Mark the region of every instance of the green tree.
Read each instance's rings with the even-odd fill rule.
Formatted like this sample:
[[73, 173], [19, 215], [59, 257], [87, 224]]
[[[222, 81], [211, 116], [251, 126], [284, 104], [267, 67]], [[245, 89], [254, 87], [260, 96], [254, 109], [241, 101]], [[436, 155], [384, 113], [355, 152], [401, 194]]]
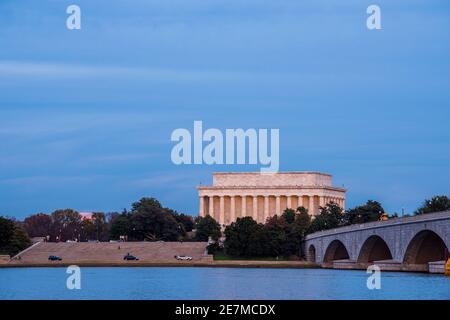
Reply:
[[11, 256], [15, 255], [29, 246], [31, 242], [28, 236], [25, 231], [16, 224], [13, 220], [2, 217], [0, 217], [0, 253], [7, 254]]
[[[284, 214], [280, 217], [275, 215], [267, 219], [266, 223], [264, 227], [268, 235], [267, 250], [270, 256], [282, 256], [286, 255], [287, 239], [287, 233], [290, 233], [291, 229], [289, 225], [284, 218]], [[290, 210], [295, 213], [292, 209], [287, 209], [288, 213], [286, 216], [290, 217]]]
[[225, 229], [225, 233], [226, 239], [224, 243], [225, 252], [229, 255], [234, 256], [249, 257], [254, 252], [254, 248], [250, 246], [254, 236], [254, 233], [258, 231], [263, 227], [250, 217], [245, 217], [241, 218], [237, 218], [237, 220], [229, 225]]
[[258, 224], [249, 238], [249, 242], [246, 254], [247, 257], [262, 257], [275, 256], [271, 250], [270, 243], [271, 239], [268, 231], [262, 224]]
[[423, 203], [421, 207], [418, 208], [415, 212], [416, 215], [431, 213], [450, 210], [450, 200], [447, 196], [443, 195], [439, 195], [441, 196], [435, 196], [430, 199], [426, 199]]
[[121, 235], [122, 236], [129, 236], [131, 232], [131, 224], [129, 215], [125, 209], [122, 214], [118, 215], [113, 215], [111, 218], [111, 225], [109, 234], [109, 238], [112, 240], [119, 240]]
[[218, 240], [221, 234], [220, 227], [219, 223], [213, 218], [209, 215], [204, 216], [206, 217], [199, 217], [196, 219], [195, 226], [196, 231], [195, 234], [195, 240], [198, 241], [208, 241], [209, 236], [210, 237], [216, 241]]
[[131, 227], [131, 233], [130, 235], [133, 240], [141, 241], [146, 240], [154, 241], [158, 240], [173, 241], [178, 240], [183, 235], [184, 230], [171, 213], [166, 209], [162, 208], [161, 204], [155, 198], [142, 198], [139, 202], [133, 203], [130, 217]]
[[308, 213], [308, 210], [303, 207], [298, 207], [294, 222], [291, 226], [292, 232], [287, 236], [288, 240], [288, 250], [293, 254], [303, 256], [302, 248], [301, 244], [311, 225], [311, 217]]
[[6, 247], [6, 250], [10, 256], [14, 256], [28, 247], [32, 244], [30, 239], [27, 234], [26, 231], [19, 227], [15, 227], [14, 231], [13, 236], [10, 242]]
[[295, 231], [299, 233], [303, 239], [311, 225], [311, 217], [308, 213], [307, 209], [303, 207], [299, 207], [298, 206], [297, 211], [295, 218], [294, 225]]
[[304, 207], [300, 207], [295, 211], [291, 209], [286, 209], [283, 213], [281, 217], [274, 216], [269, 219], [264, 226], [268, 233], [270, 239], [266, 242], [269, 244], [269, 255], [272, 256], [286, 256], [284, 257], [295, 255], [297, 256], [301, 254], [301, 243], [311, 224], [311, 219], [307, 211]]
[[352, 209], [346, 210], [344, 219], [346, 224], [358, 224], [376, 221], [379, 221], [382, 213], [384, 213], [384, 210], [382, 206], [378, 201], [368, 200], [366, 204], [361, 206], [358, 206]]
[[320, 231], [325, 230], [336, 228], [344, 224], [344, 219], [343, 212], [342, 208], [335, 203], [329, 203], [324, 207], [320, 207], [320, 214], [316, 216], [312, 222], [310, 227], [307, 233], [312, 233]]
[[287, 208], [289, 209], [284, 209], [286, 210], [282, 213], [282, 217], [286, 222], [286, 223], [290, 224], [294, 222], [295, 220], [296, 213], [293, 209]]
[[304, 214], [308, 215], [308, 209], [307, 209], [303, 206], [301, 206], [297, 208], [296, 212], [299, 214], [306, 215]]
[[14, 235], [15, 227], [14, 222], [11, 220], [0, 216], [0, 250], [1, 250], [10, 244]]
[[171, 212], [177, 222], [182, 225], [183, 229], [187, 232], [191, 232], [193, 230], [194, 226], [194, 220], [192, 216], [181, 213], [179, 213], [173, 210], [169, 209], [166, 210], [168, 210]]

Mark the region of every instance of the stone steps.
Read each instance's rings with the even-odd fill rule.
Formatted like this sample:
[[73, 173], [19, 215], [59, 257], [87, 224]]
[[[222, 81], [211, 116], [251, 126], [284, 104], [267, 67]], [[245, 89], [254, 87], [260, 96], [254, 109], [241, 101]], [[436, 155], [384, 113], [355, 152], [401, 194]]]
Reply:
[[172, 262], [175, 261], [174, 256], [179, 255], [191, 256], [195, 262], [208, 258], [204, 256], [207, 243], [197, 242], [166, 242], [162, 243], [152, 242], [133, 242], [111, 243], [92, 243], [82, 242], [80, 243], [40, 243], [32, 248], [19, 254], [21, 263], [47, 263], [50, 255], [58, 256], [67, 261], [77, 261], [81, 262], [86, 261], [92, 262], [99, 261], [99, 262], [106, 261], [123, 261], [123, 257], [128, 253], [137, 257], [143, 262], [164, 261]]

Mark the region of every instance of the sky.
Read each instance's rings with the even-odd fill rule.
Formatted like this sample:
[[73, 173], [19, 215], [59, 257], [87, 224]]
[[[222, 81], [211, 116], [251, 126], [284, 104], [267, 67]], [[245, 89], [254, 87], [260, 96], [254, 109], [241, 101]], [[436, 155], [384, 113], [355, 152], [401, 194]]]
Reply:
[[[259, 171], [260, 165], [174, 165], [169, 157], [174, 144], [169, 137], [176, 128], [192, 129], [194, 120], [202, 120], [204, 128], [276, 128], [280, 130], [280, 171], [318, 171], [333, 174], [334, 185], [347, 187], [347, 207], [354, 207], [371, 199], [380, 201], [387, 212], [413, 212], [425, 199], [438, 194], [450, 195], [450, 2], [446, 0], [376, 1], [381, 10], [381, 31], [366, 28], [367, 8], [373, 1], [299, 0], [203, 0], [119, 1], [115, 0], [29, 1], [1, 0], [0, 5], [0, 215], [23, 218], [31, 214], [69, 207], [81, 211], [119, 211], [145, 196], [158, 198], [163, 205], [194, 216], [198, 213], [197, 185], [212, 184], [212, 172], [235, 171]], [[66, 7], [76, 3], [81, 9], [81, 30], [68, 30]]]

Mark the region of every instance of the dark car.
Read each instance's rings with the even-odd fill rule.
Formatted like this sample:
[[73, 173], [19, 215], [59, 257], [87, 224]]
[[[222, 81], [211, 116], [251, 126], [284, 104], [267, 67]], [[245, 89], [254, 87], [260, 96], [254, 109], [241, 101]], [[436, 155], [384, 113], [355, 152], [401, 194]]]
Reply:
[[128, 253], [129, 254], [125, 255], [123, 259], [129, 261], [133, 261], [133, 260], [135, 261], [140, 260], [138, 258]]
[[62, 258], [58, 256], [52, 255], [51, 254], [48, 258], [49, 261], [62, 261]]

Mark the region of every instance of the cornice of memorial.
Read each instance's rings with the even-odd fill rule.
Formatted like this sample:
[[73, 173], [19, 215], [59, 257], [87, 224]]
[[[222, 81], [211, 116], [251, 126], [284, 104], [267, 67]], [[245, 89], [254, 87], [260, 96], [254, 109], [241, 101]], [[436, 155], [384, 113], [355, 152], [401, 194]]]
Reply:
[[249, 175], [263, 176], [280, 175], [293, 175], [291, 174], [298, 175], [309, 175], [307, 174], [314, 175], [320, 175], [332, 177], [332, 175], [331, 174], [314, 171], [289, 171], [285, 172], [278, 172], [274, 173], [266, 172], [268, 173], [254, 172], [213, 172], [213, 175], [244, 175], [242, 174]]
[[294, 190], [303, 189], [310, 190], [317, 189], [344, 192], [348, 189], [338, 187], [328, 186], [313, 185], [311, 186], [197, 186], [197, 190], [204, 190], [208, 191], [209, 190], [213, 191], [216, 190], [283, 190], [281, 189]]

